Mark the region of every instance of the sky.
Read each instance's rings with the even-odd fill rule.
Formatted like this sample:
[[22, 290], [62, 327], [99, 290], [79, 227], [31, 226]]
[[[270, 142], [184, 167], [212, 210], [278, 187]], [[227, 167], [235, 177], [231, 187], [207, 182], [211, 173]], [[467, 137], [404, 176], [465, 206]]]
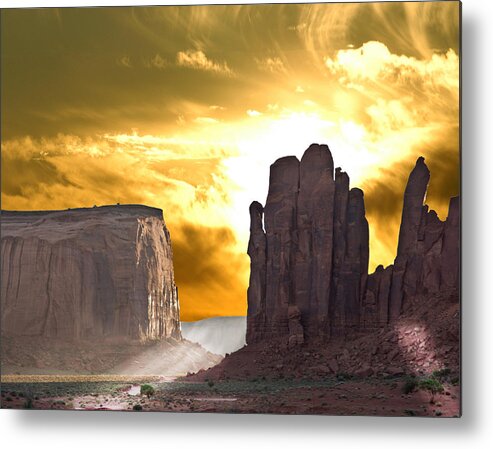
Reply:
[[139, 203], [163, 209], [165, 221], [171, 233], [182, 320], [188, 321], [219, 315], [245, 315], [249, 265], [246, 253], [249, 227], [248, 205], [255, 199], [265, 204], [270, 164], [283, 155], [301, 156], [311, 143], [328, 143], [336, 164], [350, 175], [351, 187], [363, 188], [370, 231], [370, 269], [394, 262], [405, 182], [418, 156], [424, 156], [432, 174], [426, 202], [445, 220], [450, 197], [459, 194], [459, 3], [452, 1], [330, 4], [31, 9], [1, 10], [1, 209], [16, 210], [59, 209], [118, 203]]

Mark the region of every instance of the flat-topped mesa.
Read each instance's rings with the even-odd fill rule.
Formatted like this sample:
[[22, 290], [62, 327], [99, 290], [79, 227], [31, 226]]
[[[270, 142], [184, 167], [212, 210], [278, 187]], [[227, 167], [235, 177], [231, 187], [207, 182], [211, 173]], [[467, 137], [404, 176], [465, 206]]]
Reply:
[[[257, 201], [250, 206], [251, 232], [248, 253], [251, 259], [251, 273], [248, 295], [247, 343], [284, 336], [291, 346], [316, 337], [343, 336], [350, 333], [386, 326], [390, 321], [399, 317], [408, 298], [414, 298], [446, 289], [457, 289], [459, 281], [459, 258], [460, 213], [458, 197], [451, 199], [448, 218], [444, 223], [424, 203], [430, 173], [422, 157], [418, 159], [406, 186], [399, 238], [398, 251], [394, 266], [379, 266], [374, 273], [368, 275], [369, 251], [369, 227], [365, 214], [364, 193], [358, 188], [349, 189], [349, 176], [338, 167], [334, 173], [332, 156], [327, 146], [313, 144], [305, 152], [300, 162], [293, 156], [277, 160], [271, 167], [268, 196], [264, 211]], [[265, 222], [265, 234], [261, 223]]]
[[134, 340], [152, 340], [170, 337], [180, 338], [178, 297], [174, 277], [171, 241], [161, 210], [139, 205], [121, 205], [55, 211], [17, 212], [2, 211], [1, 231], [2, 279], [1, 293], [2, 319], [2, 335], [15, 337], [22, 336], [59, 338], [63, 340], [120, 338]]

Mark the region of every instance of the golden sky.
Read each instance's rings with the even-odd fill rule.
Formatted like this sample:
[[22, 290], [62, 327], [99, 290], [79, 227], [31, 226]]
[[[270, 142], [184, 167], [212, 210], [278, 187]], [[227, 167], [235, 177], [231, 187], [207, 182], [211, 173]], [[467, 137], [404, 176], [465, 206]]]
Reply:
[[395, 255], [405, 181], [417, 157], [423, 154], [432, 173], [427, 201], [445, 220], [449, 197], [459, 193], [459, 2], [450, 2], [156, 7], [3, 10], [1, 16], [1, 84], [2, 168], [1, 200], [3, 209], [52, 209], [120, 203], [139, 203], [162, 208], [172, 239], [183, 320], [193, 320], [216, 315], [245, 315], [249, 262], [246, 252], [249, 226], [248, 207], [252, 200], [266, 201], [269, 165], [280, 156], [301, 154], [312, 142], [329, 144], [336, 164], [349, 173], [352, 187], [363, 188], [370, 227], [370, 269], [391, 263]]

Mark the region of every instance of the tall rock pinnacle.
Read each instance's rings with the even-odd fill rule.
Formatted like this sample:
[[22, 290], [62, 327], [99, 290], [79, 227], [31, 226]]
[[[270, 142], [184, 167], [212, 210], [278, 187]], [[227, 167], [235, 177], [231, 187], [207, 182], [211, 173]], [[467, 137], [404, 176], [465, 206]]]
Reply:
[[300, 163], [300, 177], [299, 194], [297, 200], [296, 227], [296, 235], [294, 257], [294, 294], [292, 301], [299, 308], [306, 334], [315, 336], [328, 325], [328, 306], [330, 297], [331, 279], [326, 274], [332, 270], [332, 250], [335, 183], [333, 177], [333, 162], [331, 153], [326, 145], [311, 145], [305, 152]]
[[263, 208], [261, 204], [257, 202], [253, 202], [250, 207], [250, 218], [251, 222], [250, 229], [250, 238], [248, 246], [248, 252], [251, 262], [250, 277], [249, 286], [247, 291], [248, 305], [248, 325], [247, 327], [249, 335], [246, 337], [251, 340], [261, 335], [265, 324], [265, 305], [266, 283], [266, 237], [263, 228]]
[[[414, 168], [411, 172], [405, 189], [401, 224], [400, 228], [397, 253], [394, 265], [391, 292], [391, 303], [390, 316], [393, 320], [400, 315], [404, 298], [406, 291], [411, 290], [410, 293], [414, 293], [415, 284], [414, 271], [409, 269], [412, 264], [419, 266], [420, 264], [417, 244], [424, 210], [424, 202], [430, 177], [430, 172], [424, 161], [424, 157], [419, 157]], [[407, 275], [405, 280], [406, 271]]]

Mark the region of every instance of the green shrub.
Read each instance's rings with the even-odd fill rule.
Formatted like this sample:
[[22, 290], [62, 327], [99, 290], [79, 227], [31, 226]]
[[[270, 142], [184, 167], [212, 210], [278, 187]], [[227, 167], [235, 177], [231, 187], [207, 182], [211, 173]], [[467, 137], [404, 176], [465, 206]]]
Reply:
[[143, 384], [140, 389], [140, 394], [142, 395], [146, 395], [149, 399], [153, 394], [154, 396], [155, 391], [153, 387], [152, 386], [148, 384]]
[[136, 404], [133, 406], [133, 410], [136, 411], [142, 411], [142, 405], [138, 404]]
[[442, 384], [435, 378], [432, 377], [430, 378], [419, 381], [419, 388], [423, 390], [425, 390], [429, 392], [431, 396], [430, 399], [430, 403], [434, 403], [435, 395], [444, 391], [444, 388]]
[[212, 380], [208, 380], [207, 383], [210, 388], [212, 388], [214, 386], [214, 382]]
[[432, 373], [432, 376], [440, 380], [442, 380], [447, 377], [450, 376], [451, 372], [452, 371], [448, 368], [442, 368], [444, 369], [437, 370]]
[[31, 398], [28, 398], [24, 403], [23, 408], [26, 409], [33, 409], [33, 403]]
[[353, 376], [351, 374], [343, 372], [342, 372], [338, 374], [337, 375], [337, 380], [340, 381], [344, 381], [351, 380]]
[[414, 377], [407, 377], [404, 383], [402, 390], [404, 394], [409, 394], [413, 392], [417, 389], [419, 384], [418, 380]]

